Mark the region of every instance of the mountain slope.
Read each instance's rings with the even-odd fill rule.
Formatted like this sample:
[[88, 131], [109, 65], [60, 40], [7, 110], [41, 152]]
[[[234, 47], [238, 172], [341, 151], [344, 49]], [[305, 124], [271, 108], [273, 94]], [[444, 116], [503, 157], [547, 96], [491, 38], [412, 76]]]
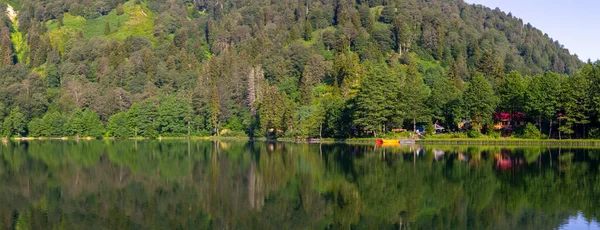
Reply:
[[[505, 81], [507, 74], [513, 70], [527, 76], [551, 72], [573, 75], [583, 66], [580, 60], [542, 32], [514, 17], [497, 10], [467, 4], [461, 1], [391, 0], [354, 1], [348, 0], [194, 0], [178, 1], [156, 0], [57, 0], [53, 1], [11, 0], [10, 4], [17, 10], [17, 22], [13, 22], [5, 15], [0, 18], [0, 77], [3, 81], [1, 117], [9, 116], [13, 108], [19, 108], [27, 122], [55, 111], [67, 117], [79, 110], [93, 110], [106, 125], [113, 115], [127, 112], [146, 101], [153, 116], [159, 116], [161, 105], [172, 100], [181, 102], [182, 108], [165, 108], [161, 115], [180, 114], [164, 120], [152, 116], [151, 134], [182, 135], [192, 132], [199, 134], [218, 134], [222, 128], [252, 135], [268, 130], [279, 130], [287, 135], [314, 135], [316, 128], [307, 124], [335, 118], [337, 123], [319, 124], [320, 135], [333, 136], [359, 135], [347, 127], [366, 129], [356, 116], [356, 100], [366, 93], [362, 82], [376, 74], [388, 75], [389, 81], [398, 83], [386, 98], [408, 103], [415, 95], [405, 94], [417, 85], [432, 95], [418, 95], [424, 106], [433, 107], [431, 97], [446, 76], [451, 76], [459, 95], [476, 75], [481, 73], [496, 92]], [[424, 122], [431, 118], [442, 119], [441, 111], [430, 110], [419, 113], [401, 106], [379, 110], [378, 119], [389, 126], [409, 126], [402, 121]], [[454, 116], [453, 120], [469, 118], [466, 114]], [[27, 136], [26, 127], [19, 131]], [[38, 93], [35, 99], [31, 94], [32, 90]], [[267, 104], [286, 105], [272, 107]], [[187, 124], [174, 121], [185, 120]]]

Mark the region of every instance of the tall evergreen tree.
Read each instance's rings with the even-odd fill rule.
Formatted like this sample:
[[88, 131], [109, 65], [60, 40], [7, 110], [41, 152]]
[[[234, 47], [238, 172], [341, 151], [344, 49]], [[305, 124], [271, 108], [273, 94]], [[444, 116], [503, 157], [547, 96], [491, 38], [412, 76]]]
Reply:
[[372, 131], [376, 137], [380, 133], [385, 133], [390, 126], [396, 124], [400, 124], [404, 115], [402, 112], [401, 102], [398, 96], [401, 83], [400, 79], [397, 75], [391, 74], [389, 68], [384, 64], [373, 64], [369, 68], [365, 77], [362, 82], [360, 90], [356, 99], [356, 112], [354, 122], [365, 130]]
[[483, 74], [478, 73], [474, 76], [467, 88], [464, 94], [465, 105], [468, 110], [468, 114], [473, 122], [477, 127], [478, 130], [480, 125], [481, 126], [489, 124], [492, 120], [492, 116], [495, 110], [498, 100], [489, 81], [487, 81]]
[[413, 126], [413, 131], [416, 131], [416, 122], [428, 121], [430, 113], [429, 106], [425, 103], [431, 92], [428, 86], [424, 82], [422, 77], [418, 70], [418, 66], [414, 57], [409, 56], [408, 61], [408, 65], [406, 71], [406, 77], [399, 95], [402, 99], [406, 114], [407, 118], [411, 119]]

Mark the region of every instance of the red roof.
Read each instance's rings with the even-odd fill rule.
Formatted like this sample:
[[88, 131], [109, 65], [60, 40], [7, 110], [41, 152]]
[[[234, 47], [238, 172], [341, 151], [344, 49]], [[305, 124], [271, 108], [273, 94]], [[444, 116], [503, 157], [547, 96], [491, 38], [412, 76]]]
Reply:
[[497, 119], [501, 121], [520, 120], [524, 119], [525, 115], [524, 113], [520, 112], [515, 113], [497, 112], [499, 113], [495, 113], [496, 120]]

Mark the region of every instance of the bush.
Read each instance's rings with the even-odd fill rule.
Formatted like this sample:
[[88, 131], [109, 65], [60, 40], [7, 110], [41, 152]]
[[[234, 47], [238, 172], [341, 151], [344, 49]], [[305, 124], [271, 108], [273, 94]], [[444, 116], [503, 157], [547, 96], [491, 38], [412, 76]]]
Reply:
[[530, 123], [528, 123], [523, 130], [520, 136], [519, 134], [518, 137], [528, 139], [540, 139], [541, 137], [540, 132], [536, 126]]
[[431, 136], [435, 135], [435, 133], [434, 124], [432, 122], [428, 122], [428, 123], [425, 130], [426, 136]]
[[501, 133], [498, 131], [493, 130], [488, 132], [488, 136], [491, 138], [493, 138], [497, 139], [501, 137]]
[[237, 131], [225, 129], [220, 132], [220, 136], [225, 137], [248, 137], [248, 135], [243, 131]]
[[472, 129], [467, 132], [467, 136], [470, 138], [480, 138], [481, 136], [481, 132], [479, 130], [475, 129]]
[[389, 132], [382, 135], [381, 134], [381, 138], [390, 139], [402, 138], [406, 138], [410, 137], [411, 132], [401, 132], [397, 133], [391, 132]]
[[593, 139], [600, 139], [600, 129], [598, 128], [592, 128], [589, 132], [589, 137]]
[[445, 133], [439, 134], [432, 136], [428, 136], [425, 138], [438, 139], [464, 139], [468, 138], [468, 135], [465, 133], [460, 132], [457, 132], [453, 133]]

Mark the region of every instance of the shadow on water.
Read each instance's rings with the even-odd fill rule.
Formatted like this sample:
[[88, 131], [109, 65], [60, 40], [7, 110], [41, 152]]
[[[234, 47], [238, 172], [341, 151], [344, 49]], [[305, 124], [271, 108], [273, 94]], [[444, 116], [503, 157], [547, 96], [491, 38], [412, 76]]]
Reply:
[[0, 229], [213, 229], [479, 229], [576, 229], [582, 226], [597, 230], [600, 215], [600, 149], [547, 148], [542, 147], [429, 146], [378, 147], [374, 145], [324, 144], [302, 144], [267, 142], [152, 141], [36, 141], [32, 142], [7, 142], [0, 149]]

